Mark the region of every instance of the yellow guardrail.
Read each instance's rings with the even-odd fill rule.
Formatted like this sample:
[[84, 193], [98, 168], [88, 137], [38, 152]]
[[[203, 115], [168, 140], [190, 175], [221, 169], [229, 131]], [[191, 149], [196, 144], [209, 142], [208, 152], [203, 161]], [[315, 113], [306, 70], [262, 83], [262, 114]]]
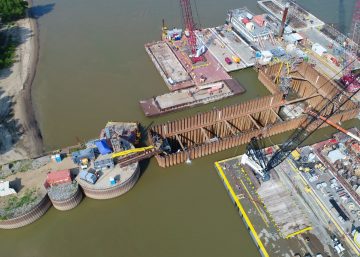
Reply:
[[255, 229], [245, 211], [243, 207], [235, 193], [225, 175], [219, 163], [215, 161], [215, 165], [229, 192], [231, 196], [235, 202], [241, 213], [248, 227], [252, 233], [256, 242], [256, 243], [262, 252], [262, 253], [264, 257], [269, 257], [269, 255], [267, 251], [261, 241]]
[[307, 227], [305, 228], [290, 234], [285, 237], [287, 239], [288, 239], [297, 235], [304, 233], [304, 232], [312, 230], [313, 228], [310, 226], [311, 227]]
[[[259, 214], [263, 221], [266, 225], [268, 228], [269, 226], [269, 225], [264, 216], [260, 210], [257, 204], [254, 200], [245, 184], [242, 180], [241, 178], [240, 181], [243, 186], [249, 197], [249, 201], [250, 199], [253, 203]], [[241, 169], [244, 174], [245, 172], [245, 171], [242, 167]]]
[[279, 82], [279, 78], [282, 70], [282, 68], [284, 64], [284, 62], [281, 62], [279, 70], [275, 79], [275, 83], [278, 83]]
[[154, 148], [154, 146], [147, 146], [149, 147], [136, 148], [123, 151], [112, 154], [112, 158], [115, 158], [127, 155], [134, 153], [142, 152], [148, 150], [150, 150]]
[[319, 61], [329, 69], [336, 74], [337, 74], [340, 72], [337, 70], [328, 63], [328, 61], [321, 56], [310, 49], [308, 49], [304, 52], [310, 55], [314, 58], [315, 58]]

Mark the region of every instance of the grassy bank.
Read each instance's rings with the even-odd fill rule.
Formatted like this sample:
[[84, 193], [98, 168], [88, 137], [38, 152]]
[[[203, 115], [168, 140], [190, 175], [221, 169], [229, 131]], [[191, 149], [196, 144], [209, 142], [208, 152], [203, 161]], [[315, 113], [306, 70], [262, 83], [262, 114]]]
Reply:
[[23, 194], [4, 197], [3, 201], [1, 202], [2, 208], [0, 208], [0, 220], [6, 220], [13, 217], [18, 216], [26, 212], [30, 209], [31, 209], [34, 204], [39, 198], [38, 193], [36, 188], [30, 188], [32, 189], [27, 189]]

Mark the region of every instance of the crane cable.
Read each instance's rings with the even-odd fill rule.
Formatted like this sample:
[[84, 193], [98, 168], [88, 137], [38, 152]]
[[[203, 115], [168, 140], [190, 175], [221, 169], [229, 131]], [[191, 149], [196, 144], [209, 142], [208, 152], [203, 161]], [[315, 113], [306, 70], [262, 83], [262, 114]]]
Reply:
[[[334, 75], [332, 76], [334, 77], [329, 78], [316, 90], [317, 92], [329, 82], [330, 82], [336, 78], [336, 76], [337, 76], [343, 72], [347, 67], [347, 66], [351, 65], [356, 61], [354, 60], [346, 66], [342, 68], [339, 72]], [[239, 147], [236, 147], [234, 154], [236, 154], [238, 149], [241, 146], [237, 146]], [[344, 103], [348, 101], [354, 94], [350, 97], [347, 97], [347, 99]], [[332, 99], [328, 99], [329, 102], [331, 102], [334, 100]], [[274, 142], [271, 141], [271, 138], [270, 140], [273, 145], [275, 145]], [[345, 90], [345, 89], [341, 91], [339, 92], [344, 92]], [[360, 91], [358, 89], [355, 94]], [[337, 88], [335, 87], [334, 89], [336, 90]], [[336, 111], [335, 112], [331, 114], [333, 115]], [[270, 138], [269, 136], [268, 138]]]

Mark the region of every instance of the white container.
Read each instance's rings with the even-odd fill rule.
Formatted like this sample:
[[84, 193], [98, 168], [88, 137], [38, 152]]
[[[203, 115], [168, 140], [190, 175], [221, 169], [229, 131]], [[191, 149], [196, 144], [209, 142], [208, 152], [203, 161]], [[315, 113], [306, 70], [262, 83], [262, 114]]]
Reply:
[[249, 20], [253, 19], [253, 15], [247, 12], [245, 15], [247, 19], [248, 18]]
[[253, 31], [255, 28], [255, 26], [253, 22], [249, 22], [245, 25], [246, 27], [249, 31]]
[[286, 52], [289, 53], [293, 52], [296, 48], [297, 47], [293, 44], [288, 44], [286, 47]]
[[327, 52], [327, 49], [321, 45], [317, 43], [316, 43], [312, 45], [312, 51], [313, 51], [319, 55], [322, 56]]

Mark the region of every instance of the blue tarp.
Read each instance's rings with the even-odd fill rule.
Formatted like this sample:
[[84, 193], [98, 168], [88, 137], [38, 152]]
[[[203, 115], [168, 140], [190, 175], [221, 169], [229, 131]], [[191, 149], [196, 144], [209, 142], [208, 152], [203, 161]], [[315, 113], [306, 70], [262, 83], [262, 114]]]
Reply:
[[97, 147], [100, 153], [100, 154], [104, 155], [108, 154], [112, 152], [105, 139], [101, 139], [103, 140], [99, 140], [95, 142], [95, 144]]
[[276, 47], [278, 48], [275, 48], [269, 51], [273, 54], [273, 56], [277, 57], [281, 57], [285, 55], [286, 53], [284, 49], [280, 47]]

